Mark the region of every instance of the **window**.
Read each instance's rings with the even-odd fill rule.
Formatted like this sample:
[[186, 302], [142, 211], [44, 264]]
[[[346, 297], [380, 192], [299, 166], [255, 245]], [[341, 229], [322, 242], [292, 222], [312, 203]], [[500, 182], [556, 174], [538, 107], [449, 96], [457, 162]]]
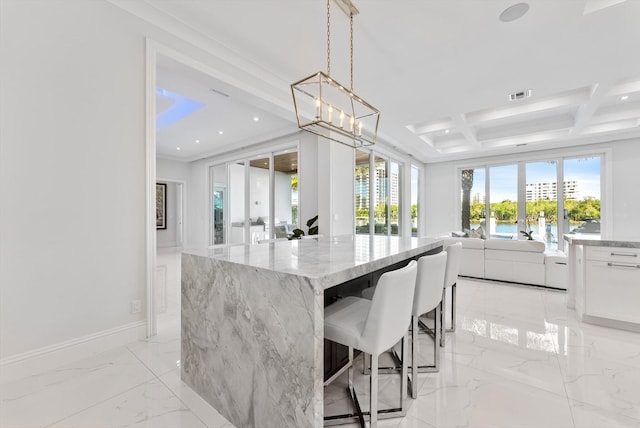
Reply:
[[227, 169], [226, 165], [219, 165], [211, 168], [211, 187], [212, 191], [211, 198], [211, 225], [210, 229], [211, 233], [210, 242], [215, 245], [226, 243], [226, 238], [227, 234], [226, 227], [226, 213], [227, 182]]
[[386, 159], [374, 154], [374, 189], [373, 196], [374, 218], [374, 233], [384, 235], [388, 234], [388, 218], [389, 214], [388, 207], [388, 191], [389, 187], [388, 178], [388, 171]]
[[487, 237], [513, 239], [518, 239], [518, 165], [503, 165], [489, 168], [489, 198], [490, 222], [495, 219], [495, 232], [491, 231]]
[[465, 169], [461, 171], [461, 198], [462, 208], [462, 230], [469, 229], [467, 230], [482, 228], [487, 237], [491, 233], [495, 233], [495, 221], [487, 227], [485, 223], [486, 213], [486, 201], [487, 203], [485, 184], [485, 168], [478, 168], [476, 169]]
[[565, 178], [563, 182], [564, 222], [565, 233], [586, 233], [596, 235], [600, 235], [601, 205], [600, 183], [601, 179], [601, 157], [590, 157], [564, 160], [563, 169]]
[[486, 237], [502, 239], [526, 239], [525, 232], [533, 239], [544, 242], [548, 249], [557, 249], [561, 236], [566, 233], [600, 233], [601, 210], [600, 206], [601, 166], [602, 156], [549, 159], [505, 165], [461, 168], [459, 174], [461, 190], [461, 225], [463, 230], [472, 230], [482, 226]]
[[370, 153], [362, 150], [356, 150], [355, 157], [355, 224], [356, 234], [369, 234], [370, 214], [369, 210], [370, 208]]
[[533, 239], [545, 242], [548, 248], [557, 249], [558, 239], [558, 224], [557, 220], [558, 204], [557, 167], [557, 161], [553, 160], [551, 161], [526, 163], [525, 168], [526, 174], [525, 231], [532, 233]]
[[[355, 216], [355, 228], [356, 234], [398, 235], [402, 233], [402, 225], [401, 221], [403, 210], [410, 208], [404, 206], [402, 184], [403, 165], [399, 162], [376, 153], [357, 149], [355, 155], [354, 194]], [[416, 166], [416, 187], [415, 196], [416, 200], [415, 219], [417, 224], [417, 179], [419, 171]]]
[[389, 203], [389, 214], [390, 234], [395, 236], [399, 235], [400, 225], [399, 221], [401, 208], [401, 199], [400, 176], [401, 170], [400, 166], [397, 162], [391, 161], [389, 164], [389, 195], [388, 199]]
[[237, 162], [228, 165], [228, 175], [229, 179], [228, 192], [229, 209], [228, 226], [229, 231], [226, 243], [232, 244], [245, 242], [244, 222], [245, 222], [245, 162]]
[[418, 167], [412, 164], [411, 169], [411, 203], [410, 207], [411, 229], [411, 236], [416, 237], [418, 236], [418, 228], [419, 196], [419, 181], [420, 171]]
[[298, 153], [295, 151], [288, 150], [274, 156], [274, 231], [271, 235], [272, 238], [278, 238], [287, 237], [299, 225], [298, 218]]

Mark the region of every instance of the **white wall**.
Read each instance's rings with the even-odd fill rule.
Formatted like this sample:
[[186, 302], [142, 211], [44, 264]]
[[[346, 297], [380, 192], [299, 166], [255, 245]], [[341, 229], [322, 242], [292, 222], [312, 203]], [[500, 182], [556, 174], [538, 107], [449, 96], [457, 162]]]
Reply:
[[190, 177], [190, 164], [186, 162], [156, 158], [156, 174], [157, 178], [175, 181], [188, 182]]
[[632, 141], [628, 141], [611, 144], [613, 150], [612, 169], [613, 179], [612, 188], [613, 192], [612, 205], [612, 219], [613, 233], [612, 238], [618, 240], [631, 240], [640, 241], [640, 138]]
[[[625, 140], [570, 148], [539, 151], [528, 154], [524, 153], [516, 155], [479, 158], [472, 160], [478, 164], [496, 161], [516, 161], [527, 160], [527, 156], [536, 156], [580, 155], [586, 151], [611, 150], [611, 182], [608, 186], [612, 194], [607, 194], [606, 186], [602, 198], [604, 204], [608, 197], [611, 209], [608, 213], [610, 218], [602, 220], [611, 222], [611, 239], [624, 240], [640, 240], [640, 223], [637, 218], [640, 211], [640, 175], [637, 170], [640, 163], [640, 140]], [[424, 235], [431, 235], [447, 231], [459, 229], [459, 207], [457, 203], [460, 197], [456, 174], [458, 165], [470, 165], [470, 160], [438, 163], [431, 163], [426, 165], [426, 203], [424, 207], [426, 218], [426, 229]], [[605, 170], [601, 179], [605, 179]]]
[[140, 29], [126, 13], [106, 2], [66, 1], [62, 2], [3, 0], [0, 25], [1, 89], [0, 94], [0, 198], [2, 206], [0, 213], [0, 359], [142, 320], [145, 313], [130, 314], [130, 302], [135, 299], [145, 302], [145, 41]]

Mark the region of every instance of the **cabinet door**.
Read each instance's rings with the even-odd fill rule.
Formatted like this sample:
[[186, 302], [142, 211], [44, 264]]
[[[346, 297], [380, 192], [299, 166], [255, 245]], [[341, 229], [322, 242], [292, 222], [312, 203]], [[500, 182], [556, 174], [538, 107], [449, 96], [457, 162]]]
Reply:
[[640, 323], [640, 265], [629, 263], [594, 261], [586, 261], [586, 300], [585, 314], [605, 318], [635, 323]]
[[609, 247], [587, 247], [587, 259], [592, 260], [627, 263], [640, 263], [640, 249], [631, 248]]

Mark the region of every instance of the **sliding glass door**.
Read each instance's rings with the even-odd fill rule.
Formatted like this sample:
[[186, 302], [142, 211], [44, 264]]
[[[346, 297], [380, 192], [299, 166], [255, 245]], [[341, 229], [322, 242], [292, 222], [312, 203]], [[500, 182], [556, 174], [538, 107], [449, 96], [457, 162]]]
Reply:
[[518, 165], [504, 165], [489, 168], [489, 192], [490, 222], [495, 220], [495, 232], [491, 234], [491, 237], [507, 239], [518, 239], [519, 230], [522, 230], [522, 224], [518, 220]]
[[461, 197], [461, 229], [475, 236], [480, 225], [486, 237], [501, 239], [532, 239], [544, 242], [548, 249], [557, 249], [563, 233], [575, 233], [600, 234], [601, 212], [601, 170], [602, 156], [597, 155], [588, 157], [547, 159], [529, 162], [523, 161], [511, 164], [490, 166], [460, 168], [459, 173]]
[[526, 232], [530, 234], [533, 239], [545, 242], [547, 248], [557, 249], [558, 241], [558, 227], [557, 216], [558, 210], [557, 161], [553, 160], [545, 162], [533, 162], [525, 164], [526, 176], [526, 203], [525, 210]]
[[226, 165], [219, 165], [211, 168], [210, 172], [211, 180], [211, 225], [210, 229], [211, 233], [210, 241], [212, 245], [216, 245], [225, 244], [227, 240], [227, 222], [226, 224], [227, 215], [225, 215], [227, 209], [226, 206], [228, 192], [227, 191], [227, 169]]
[[287, 238], [299, 224], [298, 219], [298, 152], [291, 150], [286, 150], [285, 152], [274, 155], [274, 220], [273, 218], [274, 229], [270, 236], [272, 238]]
[[286, 238], [292, 235], [294, 229], [299, 226], [298, 211], [298, 153], [296, 149], [288, 149], [277, 152], [258, 155], [247, 159], [227, 162], [209, 168], [211, 202], [210, 207], [210, 245], [252, 243], [271, 238]]
[[564, 181], [563, 185], [564, 219], [564, 225], [565, 233], [583, 233], [598, 236], [601, 232], [601, 157], [594, 156], [564, 160]]

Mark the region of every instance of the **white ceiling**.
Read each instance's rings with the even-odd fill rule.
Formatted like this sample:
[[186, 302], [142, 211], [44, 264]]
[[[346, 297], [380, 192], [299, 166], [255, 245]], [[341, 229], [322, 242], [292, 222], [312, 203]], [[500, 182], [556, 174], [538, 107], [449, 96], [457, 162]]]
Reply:
[[[354, 91], [381, 111], [379, 139], [424, 161], [437, 161], [640, 137], [640, 0], [531, 0], [528, 14], [508, 24], [497, 19], [502, 11], [519, 0], [355, 0], [360, 13], [354, 20]], [[157, 133], [159, 154], [193, 160], [205, 154], [266, 139], [295, 128], [289, 84], [326, 67], [326, 3], [322, 0], [140, 0], [134, 13], [156, 24], [169, 22], [224, 48], [224, 53], [243, 60], [248, 77], [238, 76], [269, 96], [271, 115], [252, 106], [265, 106], [265, 100], [215, 79], [168, 60], [159, 63], [158, 83], [175, 88], [180, 94], [205, 103], [207, 107]], [[347, 19], [334, 7], [332, 22], [332, 75], [337, 81], [348, 82], [347, 41]], [[508, 94], [531, 88], [531, 98], [509, 102]], [[185, 142], [197, 139], [208, 143], [187, 153]], [[209, 91], [212, 87], [232, 94], [227, 98]], [[251, 122], [254, 115], [261, 117], [258, 123]], [[126, 1], [111, 0], [124, 7]], [[182, 143], [179, 156], [174, 147]], [[224, 128], [223, 137], [216, 133]]]
[[[190, 161], [240, 148], [293, 132], [297, 129], [293, 122], [277, 116], [252, 103], [252, 98], [208, 75], [177, 61], [162, 55], [157, 56], [157, 87], [199, 103], [203, 106], [183, 117], [172, 121], [168, 125], [157, 130], [156, 141], [157, 154], [162, 158]], [[156, 111], [158, 119], [172, 108], [180, 109], [180, 104], [172, 99], [156, 93]]]

